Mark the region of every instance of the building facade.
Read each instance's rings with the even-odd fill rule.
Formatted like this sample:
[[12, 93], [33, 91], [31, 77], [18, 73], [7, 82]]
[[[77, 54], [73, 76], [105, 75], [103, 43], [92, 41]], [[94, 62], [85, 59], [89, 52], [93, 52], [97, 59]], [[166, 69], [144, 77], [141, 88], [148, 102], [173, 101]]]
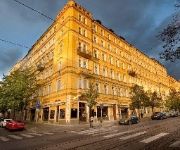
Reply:
[[[129, 93], [131, 87], [135, 84], [143, 86], [145, 90], [149, 90], [156, 91], [165, 97], [169, 92], [169, 89], [179, 83], [167, 74], [167, 69], [155, 60], [148, 57], [126, 41], [123, 37], [117, 35], [113, 30], [106, 27], [98, 20], [94, 19], [91, 13], [78, 4], [74, 0], [69, 0], [62, 10], [61, 10], [52, 24], [33, 46], [29, 51], [27, 55], [13, 67], [12, 71], [19, 68], [30, 68], [37, 73], [38, 82], [41, 86], [39, 90], [39, 98], [31, 101], [28, 112], [28, 118], [31, 120], [45, 121], [62, 124], [69, 123], [76, 123], [88, 121], [89, 110], [85, 101], [79, 99], [79, 96], [88, 89], [90, 82], [94, 82], [100, 95], [97, 101], [97, 105], [93, 108], [95, 120], [101, 117], [101, 110], [100, 105], [103, 104], [102, 114], [104, 119], [109, 120], [116, 120], [120, 117], [124, 117], [131, 113], [129, 106], [131, 102]], [[150, 113], [150, 110], [146, 109], [146, 113]], [[36, 108], [38, 102], [40, 109]]]

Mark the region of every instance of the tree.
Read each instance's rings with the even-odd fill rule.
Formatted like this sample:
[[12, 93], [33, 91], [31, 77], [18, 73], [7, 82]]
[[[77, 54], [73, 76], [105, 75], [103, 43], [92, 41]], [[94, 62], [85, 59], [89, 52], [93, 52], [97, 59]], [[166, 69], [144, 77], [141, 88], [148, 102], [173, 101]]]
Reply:
[[180, 91], [176, 91], [175, 89], [171, 89], [169, 94], [166, 99], [165, 106], [171, 110], [174, 109], [175, 110], [179, 110], [180, 112]]
[[27, 69], [24, 70], [17, 70], [11, 73], [10, 75], [6, 76], [3, 77], [3, 81], [0, 83], [1, 87], [1, 99], [3, 100], [3, 104], [9, 109], [12, 109], [13, 111], [13, 118], [15, 118], [15, 113], [16, 111], [20, 111], [22, 113], [21, 117], [22, 116], [24, 111], [28, 105], [28, 104], [32, 98], [37, 96], [37, 92], [38, 86], [36, 80], [35, 74], [30, 71]]
[[87, 103], [88, 108], [89, 106], [89, 119], [90, 127], [92, 127], [91, 117], [92, 115], [92, 111], [93, 105], [94, 107], [97, 103], [97, 101], [96, 101], [99, 96], [98, 91], [96, 87], [93, 83], [90, 83], [89, 89], [79, 97], [80, 99], [86, 101]]
[[180, 17], [179, 12], [180, 4], [180, 0], [178, 0], [176, 5], [175, 6], [177, 9], [177, 11], [173, 17], [173, 19], [171, 23], [167, 25], [167, 27], [163, 29], [158, 36], [158, 37], [164, 44], [163, 46], [164, 50], [161, 54], [160, 52], [160, 57], [161, 59], [165, 59], [167, 61], [169, 60], [173, 62], [177, 59], [180, 59], [180, 47], [178, 47], [180, 40]]
[[152, 110], [153, 113], [154, 111], [154, 109], [155, 107], [159, 107], [160, 106], [162, 101], [162, 97], [157, 95], [159, 94], [155, 91], [153, 92], [149, 92], [148, 95], [149, 93], [149, 97], [148, 106], [150, 106]]
[[131, 96], [131, 102], [132, 100], [131, 104], [131, 108], [136, 109], [138, 109], [139, 119], [140, 117], [140, 109], [143, 108], [147, 107], [149, 98], [147, 94], [144, 90], [142, 86], [134, 85], [131, 89], [131, 94], [130, 92]]

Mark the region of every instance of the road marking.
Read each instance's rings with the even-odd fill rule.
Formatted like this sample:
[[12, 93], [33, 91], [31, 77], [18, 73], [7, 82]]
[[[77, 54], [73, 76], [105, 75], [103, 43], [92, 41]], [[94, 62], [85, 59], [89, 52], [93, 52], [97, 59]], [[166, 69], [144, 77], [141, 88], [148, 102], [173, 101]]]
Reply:
[[144, 134], [148, 132], [144, 131], [142, 132], [141, 132], [130, 135], [123, 137], [119, 138], [122, 140], [125, 140], [139, 136]]
[[180, 141], [177, 141], [175, 142], [168, 147], [179, 148], [180, 148]]
[[89, 135], [98, 133], [97, 134], [99, 133], [106, 132], [107, 132], [111, 130], [112, 132], [112, 129], [108, 129], [102, 128], [104, 129], [95, 130], [97, 131], [86, 133]]
[[18, 139], [19, 140], [24, 139], [22, 137], [15, 135], [7, 135], [10, 137], [14, 139]]
[[128, 130], [130, 131], [126, 131], [118, 133], [107, 135], [102, 137], [107, 138], [111, 138], [112, 137], [121, 135], [133, 132], [135, 130]]
[[26, 134], [19, 134], [24, 137], [30, 138], [34, 137], [34, 136]]
[[37, 136], [42, 136], [44, 134], [36, 133], [27, 133], [29, 134]]
[[0, 135], [0, 140], [4, 142], [10, 141], [9, 140], [9, 139], [5, 137], [1, 136]]
[[158, 139], [169, 134], [170, 133], [160, 133], [160, 134], [150, 137], [141, 141], [142, 143], [146, 143], [146, 144]]
[[51, 135], [55, 134], [53, 133], [47, 132], [43, 132], [42, 134]]
[[82, 134], [80, 135], [85, 134], [90, 135], [98, 133], [104, 131], [108, 131], [113, 130], [114, 127], [115, 129], [114, 125], [113, 127], [109, 127], [105, 128], [106, 127], [101, 128], [91, 129], [80, 131], [70, 131], [70, 132], [78, 134]]
[[[108, 131], [104, 131], [104, 132], [101, 131], [93, 134], [92, 136], [103, 135], [107, 135], [109, 133], [109, 129]], [[111, 131], [111, 133], [117, 133], [118, 131], [119, 130], [115, 130]]]

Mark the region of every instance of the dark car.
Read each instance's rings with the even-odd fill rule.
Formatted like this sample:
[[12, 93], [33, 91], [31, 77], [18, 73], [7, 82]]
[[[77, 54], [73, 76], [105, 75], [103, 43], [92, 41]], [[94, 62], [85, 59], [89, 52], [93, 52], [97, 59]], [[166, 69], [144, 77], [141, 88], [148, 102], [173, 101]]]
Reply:
[[167, 117], [165, 113], [159, 112], [155, 112], [151, 117], [152, 120], [160, 120], [167, 119]]
[[119, 122], [120, 125], [124, 125], [137, 124], [139, 121], [138, 117], [134, 115], [133, 115], [128, 118], [121, 119]]
[[12, 121], [7, 122], [6, 127], [6, 129], [11, 130], [23, 130], [25, 128], [25, 124], [22, 122], [21, 121], [17, 121], [11, 120]]

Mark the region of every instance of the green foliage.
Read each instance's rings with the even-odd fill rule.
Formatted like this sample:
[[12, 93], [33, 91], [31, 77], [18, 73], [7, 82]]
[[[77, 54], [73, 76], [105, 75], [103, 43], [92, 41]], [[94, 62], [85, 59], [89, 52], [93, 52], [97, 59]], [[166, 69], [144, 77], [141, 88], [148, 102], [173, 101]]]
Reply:
[[130, 106], [132, 110], [133, 109], [139, 109], [143, 107], [147, 107], [148, 105], [149, 98], [147, 94], [144, 90], [142, 86], [134, 85], [131, 89], [131, 98], [132, 102]]
[[165, 106], [171, 110], [171, 109], [178, 110], [180, 111], [180, 91], [176, 91], [175, 89], [171, 89], [171, 90], [168, 96], [167, 95]]
[[11, 73], [10, 75], [6, 76], [3, 77], [3, 81], [0, 84], [1, 89], [0, 92], [0, 111], [6, 110], [10, 108], [15, 110], [21, 111], [26, 108], [31, 97], [34, 97], [38, 94], [36, 93], [38, 88], [35, 75], [32, 73], [27, 69], [25, 70], [17, 70]]
[[87, 104], [89, 108], [92, 108], [95, 104], [96, 106], [97, 101], [96, 103], [96, 100], [98, 97], [99, 96], [98, 91], [94, 84], [91, 83], [88, 90], [80, 96], [80, 100], [81, 99], [88, 102], [87, 103]]
[[155, 107], [160, 107], [160, 106], [162, 102], [162, 97], [158, 95], [159, 94], [155, 91], [156, 92], [150, 92], [149, 90], [148, 94], [149, 96], [148, 107], [149, 105], [152, 109], [152, 113]]

